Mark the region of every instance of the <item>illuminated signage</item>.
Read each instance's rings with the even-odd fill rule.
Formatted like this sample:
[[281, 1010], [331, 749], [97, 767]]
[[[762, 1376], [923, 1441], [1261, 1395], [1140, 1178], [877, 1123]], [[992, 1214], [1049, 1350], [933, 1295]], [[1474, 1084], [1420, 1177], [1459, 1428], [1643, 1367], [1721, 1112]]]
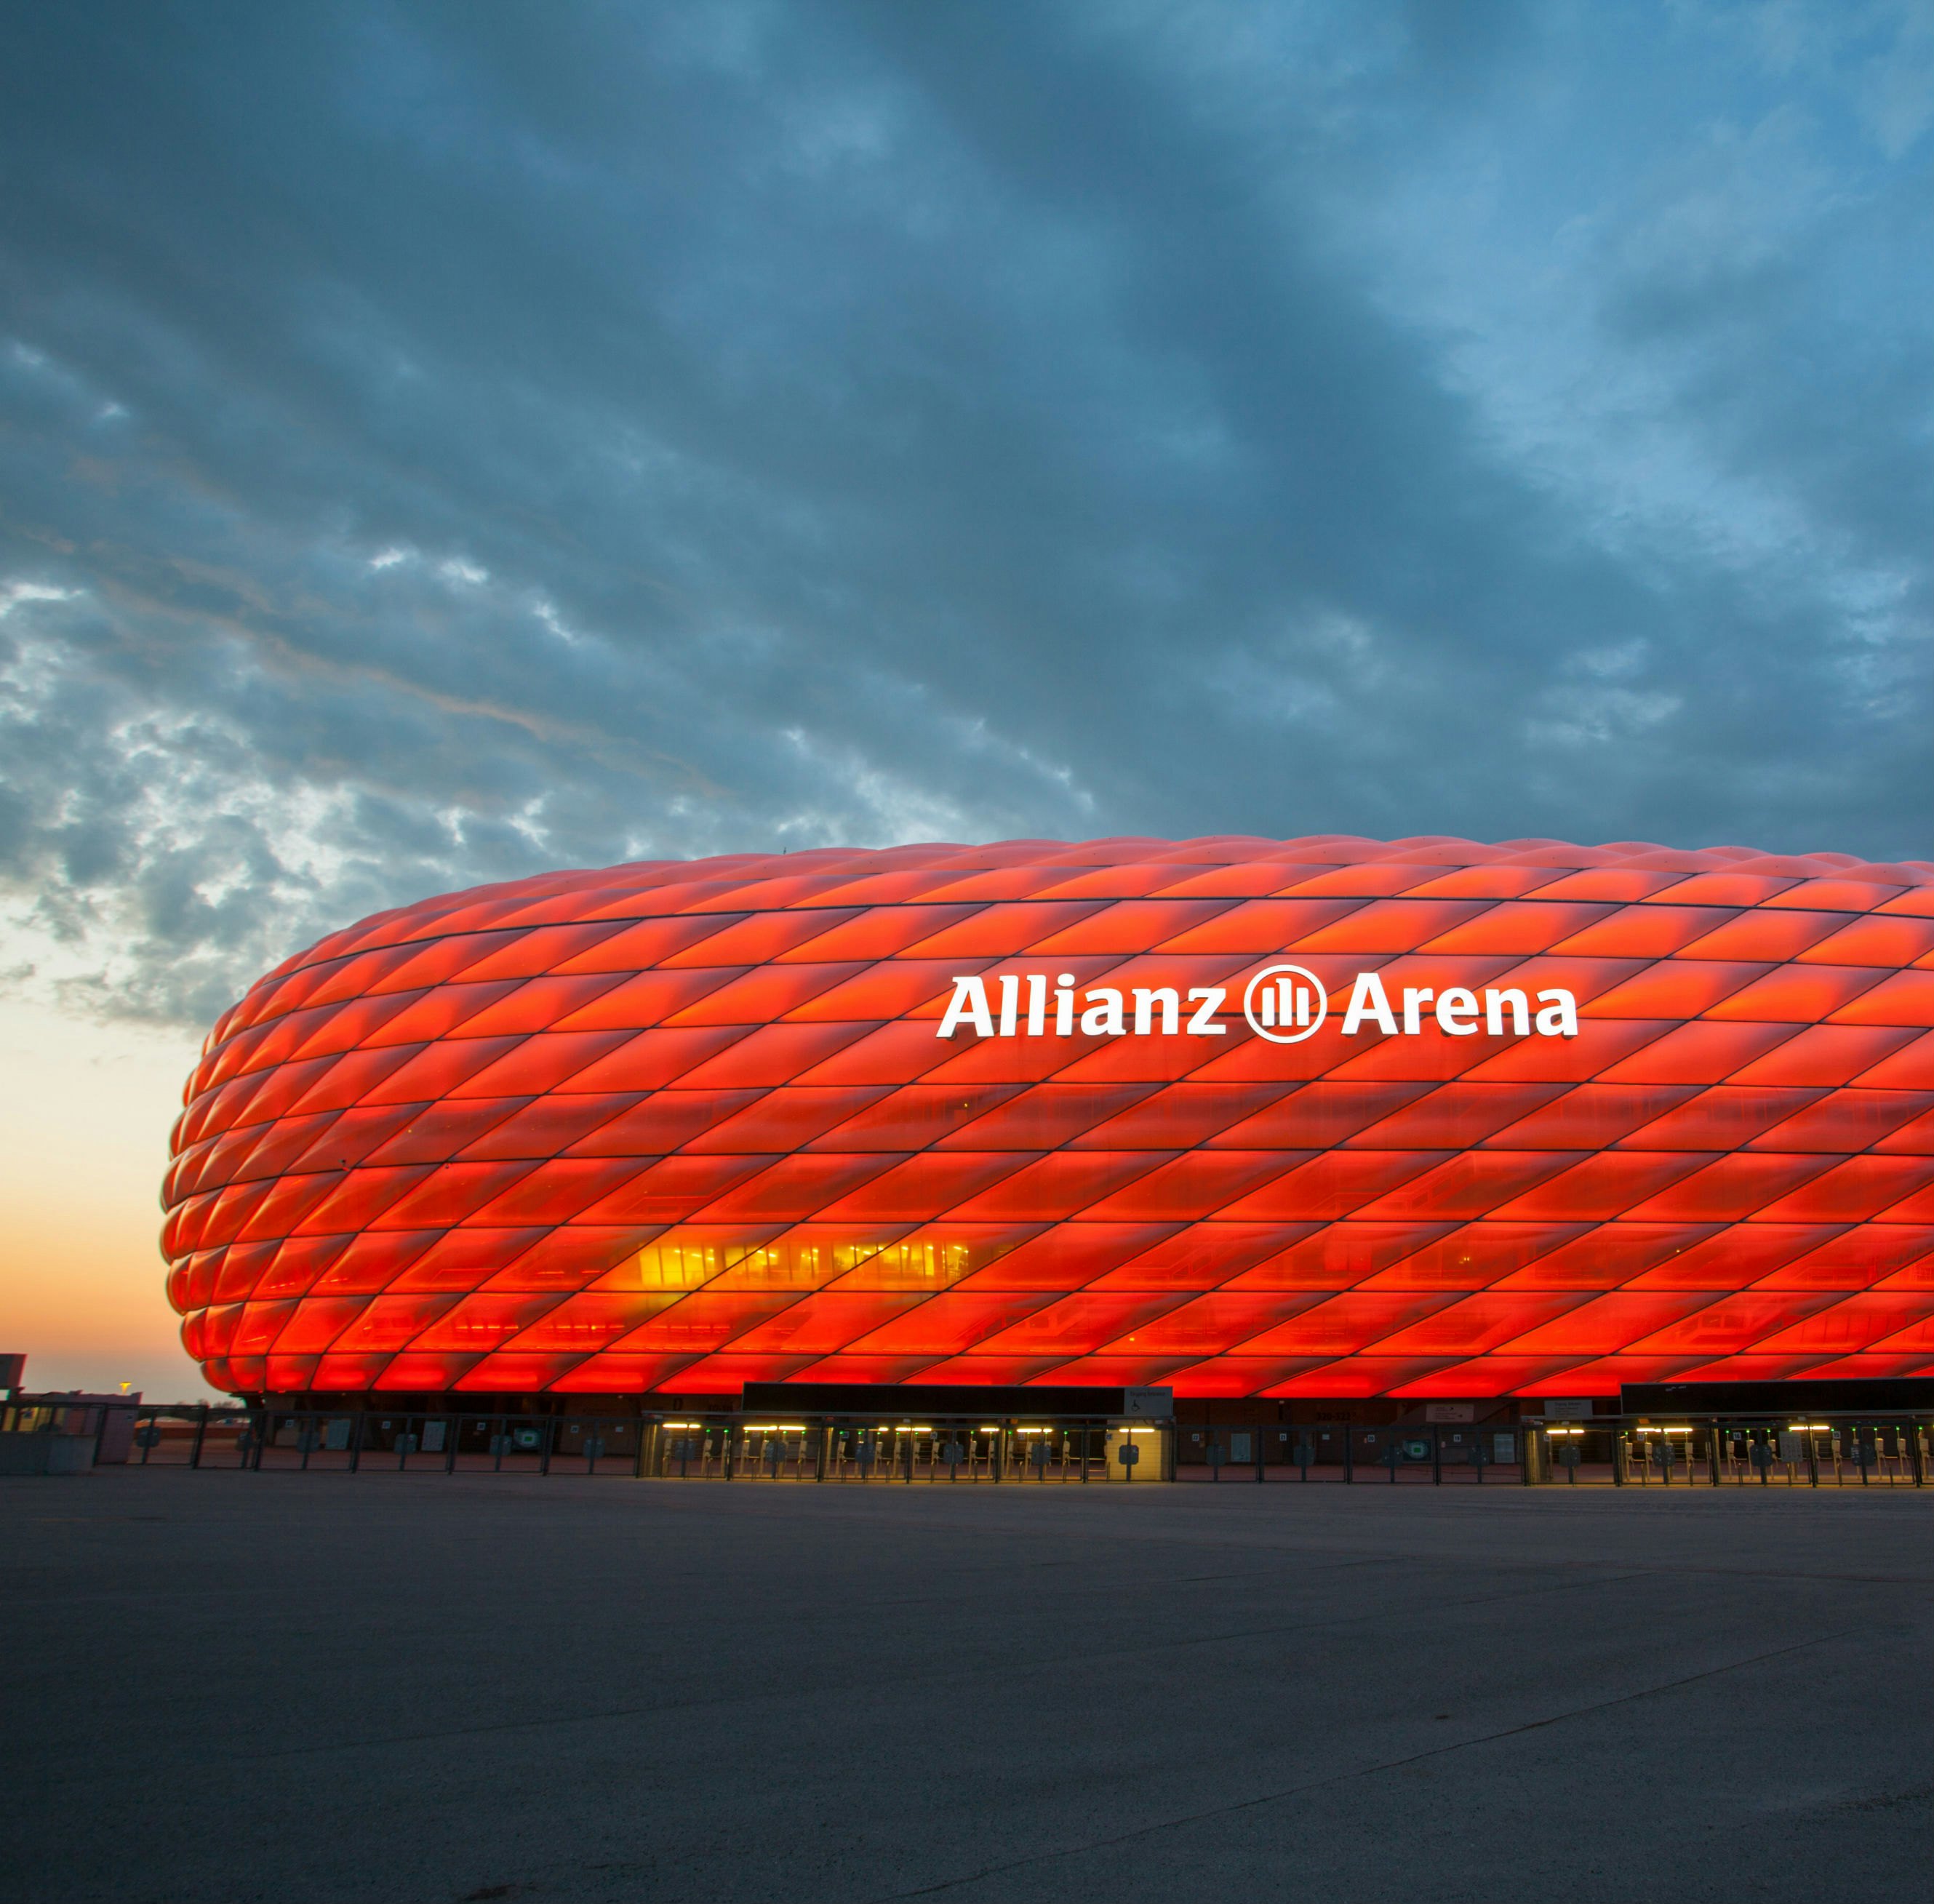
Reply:
[[[953, 990], [935, 1035], [950, 1040], [964, 1026], [983, 1037], [1056, 1036], [1225, 1036], [1229, 1027], [1220, 1020], [1231, 990], [1225, 987], [1089, 987], [1077, 994], [1075, 975], [1033, 972], [993, 975], [969, 975], [953, 977]], [[1353, 1038], [1370, 1029], [1384, 1036], [1420, 1036], [1429, 1028], [1443, 1036], [1576, 1037], [1579, 1027], [1574, 993], [1551, 987], [1531, 995], [1522, 988], [1402, 987], [1394, 1000], [1377, 972], [1357, 973], [1342, 1014], [1340, 1035]], [[1281, 964], [1264, 967], [1250, 978], [1242, 995], [1243, 1018], [1258, 1037], [1280, 1044], [1298, 1043], [1320, 1030], [1329, 1015], [1329, 994], [1321, 979], [1302, 966]]]

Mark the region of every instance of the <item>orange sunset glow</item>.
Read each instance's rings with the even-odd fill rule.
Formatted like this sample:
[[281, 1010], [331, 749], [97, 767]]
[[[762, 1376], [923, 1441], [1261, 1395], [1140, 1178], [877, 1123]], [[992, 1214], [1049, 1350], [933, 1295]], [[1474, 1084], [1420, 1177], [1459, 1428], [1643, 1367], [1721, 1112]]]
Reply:
[[0, 1004], [0, 1061], [7, 1083], [0, 1111], [0, 1351], [27, 1353], [27, 1384], [36, 1390], [114, 1390], [124, 1381], [152, 1400], [200, 1399], [211, 1393], [179, 1344], [179, 1322], [164, 1298], [157, 1195], [169, 1131], [199, 1041], [185, 1032], [101, 1025], [16, 1001]]

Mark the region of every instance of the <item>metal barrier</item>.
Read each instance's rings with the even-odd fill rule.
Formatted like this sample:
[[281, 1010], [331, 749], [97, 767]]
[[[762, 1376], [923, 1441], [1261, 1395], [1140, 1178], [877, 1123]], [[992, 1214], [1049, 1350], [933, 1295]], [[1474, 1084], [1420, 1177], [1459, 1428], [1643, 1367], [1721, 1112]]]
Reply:
[[1039, 1420], [937, 1416], [916, 1422], [808, 1414], [783, 1421], [734, 1414], [545, 1416], [381, 1410], [330, 1411], [144, 1406], [137, 1410], [131, 1458], [137, 1465], [305, 1472], [432, 1472], [872, 1485], [1128, 1484], [1173, 1479], [1172, 1431], [1167, 1423], [1097, 1419]]
[[206, 1405], [140, 1405], [133, 1410], [134, 1425], [128, 1460], [131, 1465], [198, 1468], [203, 1466], [246, 1467], [258, 1447], [253, 1414], [246, 1408]]
[[1808, 1411], [1751, 1415], [1611, 1416], [1526, 1421], [1527, 1479], [1532, 1483], [1624, 1487], [1926, 1487], [1934, 1455], [1934, 1415]]
[[1176, 1478], [1210, 1483], [1285, 1481], [1396, 1485], [1595, 1485], [1617, 1487], [1752, 1486], [1926, 1487], [1934, 1468], [1934, 1415], [1815, 1413], [1677, 1418], [1614, 1416], [1471, 1424], [1182, 1424], [1176, 1428]]
[[935, 1416], [918, 1422], [812, 1414], [781, 1420], [721, 1414], [556, 1416], [366, 1410], [330, 1411], [142, 1405], [136, 1408], [130, 1461], [137, 1465], [320, 1472], [437, 1472], [853, 1485], [1117, 1485], [1161, 1481], [1210, 1484], [1587, 1486], [1619, 1487], [1926, 1487], [1934, 1467], [1934, 1414], [1808, 1413], [1747, 1416], [1612, 1416], [1460, 1425], [1214, 1424]]

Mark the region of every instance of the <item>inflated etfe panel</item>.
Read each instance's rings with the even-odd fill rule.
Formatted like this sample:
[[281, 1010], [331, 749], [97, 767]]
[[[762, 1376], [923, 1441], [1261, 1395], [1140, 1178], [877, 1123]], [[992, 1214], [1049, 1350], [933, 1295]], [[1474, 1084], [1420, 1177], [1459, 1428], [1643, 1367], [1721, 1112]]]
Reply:
[[163, 1243], [188, 1350], [228, 1390], [718, 1393], [758, 1381], [1170, 1384], [1181, 1395], [1450, 1396], [1613, 1391], [1622, 1381], [1908, 1375], [1934, 1372], [1934, 866], [1752, 852], [1322, 836], [832, 851], [565, 872], [424, 901], [337, 932], [267, 976], [214, 1028], [174, 1136]]

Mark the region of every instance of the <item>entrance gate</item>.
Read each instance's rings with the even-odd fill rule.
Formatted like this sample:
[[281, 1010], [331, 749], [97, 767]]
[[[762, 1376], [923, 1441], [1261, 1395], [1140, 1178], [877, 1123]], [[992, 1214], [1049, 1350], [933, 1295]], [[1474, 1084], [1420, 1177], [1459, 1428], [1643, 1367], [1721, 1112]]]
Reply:
[[1184, 1423], [1176, 1428], [1176, 1479], [1188, 1481], [1457, 1485], [1523, 1481], [1523, 1439], [1514, 1422], [1451, 1427], [1436, 1424], [1362, 1426], [1340, 1423], [1295, 1424], [1265, 1422], [1248, 1425]]
[[1805, 1413], [1746, 1417], [1600, 1417], [1575, 1420], [1535, 1420], [1526, 1423], [1528, 1481], [1534, 1483], [1628, 1487], [1926, 1487], [1934, 1457], [1934, 1416]]

